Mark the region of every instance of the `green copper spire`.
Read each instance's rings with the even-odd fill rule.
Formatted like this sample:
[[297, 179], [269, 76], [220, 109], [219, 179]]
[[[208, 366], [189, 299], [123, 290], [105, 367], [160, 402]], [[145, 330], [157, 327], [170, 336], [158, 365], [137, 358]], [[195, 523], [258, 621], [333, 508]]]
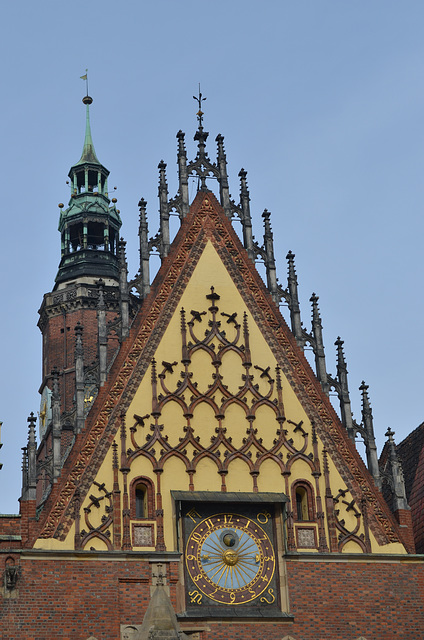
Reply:
[[87, 163], [94, 164], [100, 164], [95, 152], [94, 146], [91, 133], [90, 121], [89, 112], [89, 105], [94, 101], [91, 97], [87, 95], [81, 100], [86, 106], [86, 126], [84, 144], [82, 154], [80, 160], [75, 164], [78, 165]]
[[86, 128], [83, 151], [80, 160], [72, 166], [69, 172], [71, 195], [67, 209], [60, 208], [59, 230], [61, 234], [61, 259], [55, 285], [80, 278], [91, 278], [94, 282], [96, 278], [110, 278], [116, 282], [119, 278], [119, 263], [118, 248], [120, 228], [122, 224], [115, 198], [110, 201], [108, 194], [108, 179], [109, 171], [99, 161], [96, 155], [91, 135], [89, 107], [93, 99], [87, 95], [83, 99], [86, 109]]

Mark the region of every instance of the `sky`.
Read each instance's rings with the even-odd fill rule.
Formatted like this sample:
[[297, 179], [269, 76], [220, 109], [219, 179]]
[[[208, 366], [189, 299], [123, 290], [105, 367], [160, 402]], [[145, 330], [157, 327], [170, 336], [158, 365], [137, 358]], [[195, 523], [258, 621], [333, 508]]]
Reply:
[[166, 161], [170, 198], [177, 192], [176, 132], [184, 130], [189, 160], [195, 156], [196, 102], [199, 81], [204, 95], [205, 129], [210, 132], [207, 149], [212, 160], [216, 155], [215, 135], [224, 134], [232, 198], [239, 201], [238, 171], [247, 169], [255, 238], [262, 239], [262, 211], [271, 210], [279, 281], [286, 286], [288, 249], [295, 253], [303, 324], [310, 331], [310, 295], [319, 294], [328, 372], [336, 374], [334, 342], [339, 335], [344, 339], [353, 415], [360, 422], [361, 403], [358, 388], [363, 379], [368, 383], [378, 448], [383, 448], [387, 427], [394, 429], [397, 443], [424, 420], [423, 397], [424, 347], [420, 329], [424, 312], [422, 263], [424, 182], [424, 5], [421, 0], [314, 0], [290, 1], [216, 0], [212, 3], [168, 0], [144, 1], [78, 0], [68, 3], [58, 0], [25, 1], [2, 4], [0, 52], [2, 86], [0, 152], [2, 187], [2, 238], [0, 256], [0, 411], [1, 431], [0, 513], [18, 513], [21, 487], [21, 447], [26, 445], [29, 413], [40, 411], [41, 335], [36, 325], [43, 294], [52, 289], [60, 257], [59, 202], [69, 202], [68, 170], [81, 156], [84, 134], [84, 83], [80, 78], [88, 67], [92, 133], [98, 158], [110, 171], [109, 186], [115, 186], [128, 253], [130, 278], [138, 271], [138, 200], [147, 199], [150, 236], [158, 231], [157, 164]]

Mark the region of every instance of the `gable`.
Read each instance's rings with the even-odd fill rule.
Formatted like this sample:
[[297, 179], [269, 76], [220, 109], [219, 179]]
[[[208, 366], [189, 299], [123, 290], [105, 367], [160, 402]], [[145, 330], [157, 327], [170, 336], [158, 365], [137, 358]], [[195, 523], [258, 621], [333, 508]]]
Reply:
[[[386, 552], [403, 551], [392, 519], [378, 495], [368, 473], [283, 320], [212, 194], [200, 194], [183, 224], [171, 250], [116, 361], [107, 385], [99, 394], [88, 419], [85, 433], [80, 435], [44, 516], [37, 545], [52, 544], [52, 538], [70, 545], [75, 535], [79, 544], [104, 548], [133, 543], [136, 523], [132, 506], [134, 481], [150, 484], [151, 499], [155, 507], [139, 538], [173, 551], [177, 546], [171, 490], [193, 491], [262, 492], [272, 488], [292, 501], [286, 522], [289, 549], [373, 551], [384, 545]], [[294, 505], [299, 496], [306, 500], [306, 510], [302, 517], [302, 504]], [[74, 514], [89, 527], [74, 522]]]

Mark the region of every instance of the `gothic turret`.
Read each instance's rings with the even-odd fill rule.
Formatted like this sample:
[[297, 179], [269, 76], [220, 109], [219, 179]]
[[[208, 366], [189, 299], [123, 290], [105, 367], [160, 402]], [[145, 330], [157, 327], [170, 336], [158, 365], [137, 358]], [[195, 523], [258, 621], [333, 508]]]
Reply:
[[[100, 162], [95, 151], [91, 133], [89, 108], [93, 99], [87, 95], [83, 99], [86, 109], [85, 138], [81, 157], [69, 170], [71, 195], [67, 209], [60, 205], [61, 260], [53, 291], [45, 295], [40, 310], [39, 327], [43, 335], [43, 375], [40, 391], [42, 395], [40, 413], [40, 444], [37, 455], [37, 503], [43, 502], [53, 484], [60, 476], [63, 464], [78, 434], [84, 430], [86, 418], [101, 387], [106, 383], [109, 370], [121, 343], [125, 339], [138, 302], [130, 293], [127, 280], [127, 268], [125, 254], [125, 243], [119, 236], [121, 221], [115, 198], [110, 201], [108, 193], [108, 171]], [[30, 468], [29, 452], [25, 463]]]
[[59, 228], [61, 235], [61, 260], [56, 280], [56, 289], [62, 283], [82, 276], [94, 278], [112, 278], [117, 281], [119, 277], [118, 258], [118, 243], [121, 220], [115, 205], [116, 199], [112, 199], [112, 207], [108, 195], [108, 178], [109, 172], [99, 161], [95, 152], [91, 132], [89, 108], [93, 100], [88, 95], [83, 98], [83, 102], [86, 106], [86, 128], [83, 149], [80, 160], [72, 166], [69, 172], [71, 196], [67, 210], [61, 209]]

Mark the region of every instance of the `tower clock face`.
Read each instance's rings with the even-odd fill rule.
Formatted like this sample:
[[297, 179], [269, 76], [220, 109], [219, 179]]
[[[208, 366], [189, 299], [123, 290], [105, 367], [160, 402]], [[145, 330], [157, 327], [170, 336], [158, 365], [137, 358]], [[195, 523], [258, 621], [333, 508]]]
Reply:
[[267, 523], [271, 515], [267, 512], [261, 512], [258, 519], [235, 513], [216, 513], [199, 521], [187, 537], [185, 559], [187, 572], [193, 584], [192, 593], [196, 591], [216, 603], [224, 605], [240, 605], [249, 603], [266, 593], [266, 602], [275, 601], [274, 591], [272, 587], [275, 568], [275, 554], [270, 538], [259, 522]]

